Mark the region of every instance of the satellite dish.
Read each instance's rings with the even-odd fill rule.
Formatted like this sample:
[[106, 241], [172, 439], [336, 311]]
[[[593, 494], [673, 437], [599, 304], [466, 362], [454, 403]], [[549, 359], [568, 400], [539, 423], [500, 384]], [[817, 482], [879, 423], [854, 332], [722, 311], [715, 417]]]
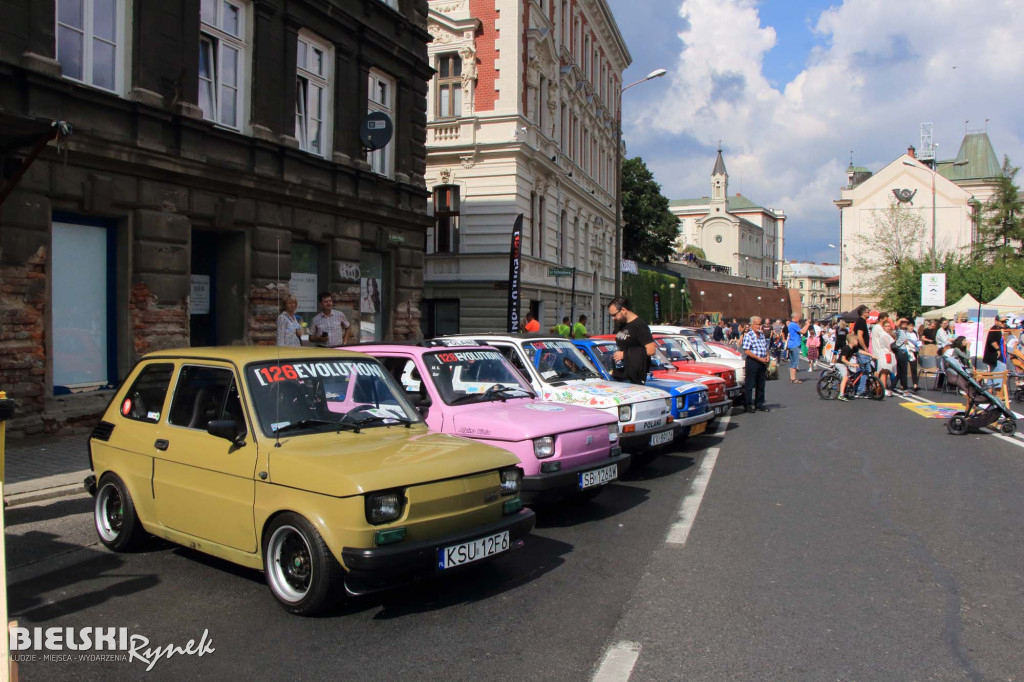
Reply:
[[382, 112], [370, 112], [360, 125], [360, 138], [365, 150], [374, 151], [383, 148], [391, 141], [393, 134], [393, 125], [389, 116]]

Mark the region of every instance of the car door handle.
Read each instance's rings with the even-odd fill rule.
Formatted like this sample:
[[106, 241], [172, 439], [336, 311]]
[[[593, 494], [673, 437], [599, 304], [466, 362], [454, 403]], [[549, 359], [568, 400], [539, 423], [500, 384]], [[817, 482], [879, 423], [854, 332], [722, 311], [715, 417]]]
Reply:
[[164, 439], [157, 439], [154, 444], [155, 448], [162, 451], [166, 451], [169, 446], [168, 440]]

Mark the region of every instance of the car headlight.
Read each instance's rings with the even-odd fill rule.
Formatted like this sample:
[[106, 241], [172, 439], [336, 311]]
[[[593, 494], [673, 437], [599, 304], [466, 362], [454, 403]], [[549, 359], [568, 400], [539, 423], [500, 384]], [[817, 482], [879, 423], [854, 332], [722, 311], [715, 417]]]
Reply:
[[551, 436], [546, 436], [544, 437], [536, 438], [533, 442], [535, 456], [539, 459], [544, 459], [553, 456], [554, 452], [554, 438]]
[[665, 398], [665, 409], [669, 411], [671, 410], [672, 405], [671, 400], [673, 399], [669, 398]]
[[619, 421], [630, 421], [632, 417], [632, 406], [628, 405], [620, 405], [618, 409], [618, 415]]
[[388, 491], [368, 494], [365, 499], [365, 511], [367, 521], [372, 525], [378, 525], [392, 522], [400, 518], [402, 514], [405, 498], [402, 491]]
[[614, 443], [618, 441], [619, 437], [619, 431], [617, 425], [611, 423], [608, 427], [608, 437], [610, 443]]
[[501, 486], [501, 494], [507, 496], [519, 494], [522, 475], [522, 471], [517, 467], [512, 467], [500, 470]]
[[681, 410], [685, 409], [685, 397], [681, 395], [675, 398], [676, 406], [677, 409]]

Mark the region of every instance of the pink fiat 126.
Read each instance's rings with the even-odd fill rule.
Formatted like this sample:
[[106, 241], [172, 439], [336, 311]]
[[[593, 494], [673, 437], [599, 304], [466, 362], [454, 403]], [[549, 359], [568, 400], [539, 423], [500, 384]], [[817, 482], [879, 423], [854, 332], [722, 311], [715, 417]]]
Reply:
[[407, 397], [421, 413], [430, 429], [502, 447], [519, 457], [524, 474], [520, 493], [525, 502], [549, 501], [572, 496], [584, 499], [592, 499], [610, 482], [615, 480], [629, 467], [630, 455], [622, 453], [618, 443], [618, 429], [614, 417], [596, 409], [541, 401], [497, 349], [476, 344], [454, 347], [426, 341], [420, 345], [382, 344], [359, 345], [358, 350], [377, 358], [405, 390]]

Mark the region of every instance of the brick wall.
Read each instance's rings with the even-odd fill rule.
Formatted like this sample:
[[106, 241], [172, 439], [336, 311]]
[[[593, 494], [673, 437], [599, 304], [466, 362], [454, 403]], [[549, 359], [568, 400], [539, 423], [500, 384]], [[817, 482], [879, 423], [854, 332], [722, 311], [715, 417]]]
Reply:
[[0, 388], [17, 401], [16, 417], [7, 424], [12, 435], [38, 433], [44, 429], [39, 417], [45, 408], [44, 387], [45, 370], [44, 323], [46, 249], [41, 247], [21, 266], [7, 266], [0, 270]]
[[481, 21], [481, 27], [476, 37], [475, 43], [478, 63], [478, 75], [474, 98], [474, 110], [478, 112], [493, 111], [498, 94], [495, 87], [497, 75], [496, 66], [500, 54], [494, 45], [498, 35], [496, 24], [499, 17], [499, 11], [496, 6], [496, 0], [470, 0], [470, 14]]

